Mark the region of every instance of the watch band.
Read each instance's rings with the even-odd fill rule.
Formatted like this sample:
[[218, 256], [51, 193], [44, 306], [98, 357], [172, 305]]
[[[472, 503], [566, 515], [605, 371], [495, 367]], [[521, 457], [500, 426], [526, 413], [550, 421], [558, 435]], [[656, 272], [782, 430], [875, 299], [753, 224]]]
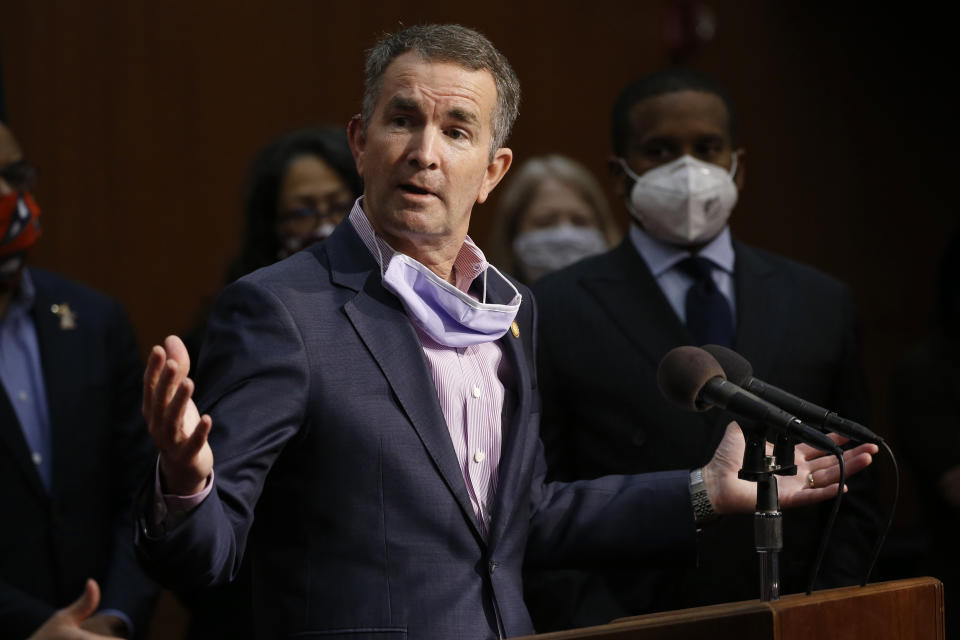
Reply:
[[699, 526], [717, 518], [717, 515], [709, 498], [706, 487], [703, 480], [702, 468], [698, 468], [690, 472], [690, 488], [693, 507], [695, 524]]

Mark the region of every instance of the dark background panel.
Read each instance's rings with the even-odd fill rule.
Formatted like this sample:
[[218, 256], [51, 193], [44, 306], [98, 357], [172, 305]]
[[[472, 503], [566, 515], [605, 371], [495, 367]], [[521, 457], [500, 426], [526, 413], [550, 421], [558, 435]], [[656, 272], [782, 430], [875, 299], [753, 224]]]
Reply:
[[[906, 348], [930, 330], [934, 322], [932, 278], [937, 258], [957, 225], [953, 100], [947, 97], [955, 60], [948, 17], [934, 3], [898, 3], [885, 8], [854, 3], [678, 1], [633, 2], [561, 0], [550, 4], [494, 0], [482, 4], [351, 2], [212, 0], [197, 2], [0, 0], [0, 44], [7, 117], [31, 160], [42, 169], [37, 195], [44, 212], [45, 233], [33, 260], [112, 294], [128, 307], [144, 348], [189, 325], [202, 304], [218, 287], [239, 240], [242, 185], [251, 155], [276, 134], [307, 123], [345, 123], [359, 109], [364, 51], [382, 33], [407, 23], [457, 21], [485, 32], [511, 60], [523, 83], [523, 105], [511, 144], [518, 162], [538, 153], [561, 152], [581, 160], [606, 182], [609, 109], [619, 89], [630, 79], [679, 59], [727, 84], [738, 107], [746, 156], [746, 185], [731, 222], [740, 239], [811, 264], [851, 284], [861, 314], [875, 430], [888, 434], [889, 373]], [[498, 196], [495, 192], [490, 202], [475, 209], [471, 233], [483, 246]], [[907, 493], [899, 520], [909, 526], [915, 511]], [[628, 222], [623, 206], [613, 202], [621, 224]]]

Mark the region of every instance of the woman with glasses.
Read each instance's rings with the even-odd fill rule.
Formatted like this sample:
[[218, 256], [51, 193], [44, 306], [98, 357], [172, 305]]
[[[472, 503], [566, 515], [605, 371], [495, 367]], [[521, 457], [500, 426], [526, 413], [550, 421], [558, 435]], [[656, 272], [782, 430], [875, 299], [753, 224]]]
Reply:
[[228, 282], [285, 257], [327, 236], [341, 219], [348, 214], [355, 199], [361, 194], [362, 188], [343, 128], [319, 127], [295, 131], [276, 139], [259, 152], [252, 163], [244, 204], [245, 226], [242, 249], [228, 271]]
[[[244, 203], [244, 231], [240, 252], [228, 268], [225, 284], [286, 257], [329, 235], [333, 229], [350, 211], [363, 189], [348, 145], [344, 127], [318, 127], [294, 131], [272, 141], [256, 155], [251, 165]], [[181, 594], [193, 614], [188, 638], [230, 638], [234, 640], [251, 637], [252, 632], [249, 567], [244, 566], [234, 583], [191, 594]], [[184, 338], [192, 362], [196, 363], [206, 328], [209, 305], [204, 308], [192, 330]]]

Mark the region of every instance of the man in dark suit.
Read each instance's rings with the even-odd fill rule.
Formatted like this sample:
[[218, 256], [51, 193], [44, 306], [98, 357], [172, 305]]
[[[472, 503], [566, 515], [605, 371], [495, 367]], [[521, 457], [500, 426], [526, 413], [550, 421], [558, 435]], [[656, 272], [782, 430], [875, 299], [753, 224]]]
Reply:
[[50, 272], [25, 267], [26, 256], [40, 235], [39, 211], [29, 191], [34, 177], [9, 129], [0, 122], [0, 487], [0, 513], [5, 514], [0, 540], [0, 638], [23, 638], [84, 590], [87, 578], [95, 578], [103, 588], [103, 608], [82, 623], [86, 629], [123, 637], [134, 631], [145, 631], [157, 589], [139, 568], [130, 542], [132, 497], [138, 481], [154, 456], [139, 413], [141, 362], [133, 331], [119, 303]]
[[[466, 235], [473, 204], [484, 201], [509, 168], [513, 152], [504, 146], [517, 109], [519, 85], [505, 58], [480, 34], [454, 25], [414, 26], [386, 37], [369, 52], [363, 113], [352, 120], [347, 131], [366, 193], [328, 240], [240, 280], [226, 289], [212, 317], [200, 361], [196, 406], [184, 346], [173, 335], [151, 353], [145, 375], [145, 415], [160, 452], [158, 472], [151, 480], [137, 544], [154, 573], [173, 585], [197, 585], [231, 579], [245, 551], [251, 554], [258, 637], [391, 638], [481, 638], [518, 636], [534, 631], [521, 595], [521, 563], [634, 563], [690, 557], [695, 537], [694, 501], [710, 503], [720, 512], [749, 508], [752, 495], [723, 454], [704, 467], [705, 488], [692, 494], [688, 469], [644, 476], [615, 476], [587, 483], [544, 484], [534, 357], [535, 310], [527, 289], [499, 274]], [[812, 489], [799, 481], [788, 486], [783, 500], [797, 505], [826, 497], [837, 488]], [[802, 464], [828, 484], [839, 476], [832, 462], [809, 451]], [[743, 444], [733, 424], [723, 445], [726, 454]], [[851, 456], [854, 469], [869, 463], [869, 447]], [[253, 539], [246, 540], [254, 516], [258, 521]]]
[[[620, 246], [539, 281], [534, 287], [540, 308], [539, 370], [544, 413], [543, 432], [550, 479], [570, 480], [702, 465], [717, 447], [727, 420], [719, 411], [697, 414], [680, 410], [662, 398], [656, 383], [657, 364], [677, 345], [717, 343], [734, 348], [753, 364], [755, 376], [855, 420], [865, 420], [866, 404], [851, 297], [845, 286], [814, 269], [739, 243], [730, 236], [727, 220], [745, 180], [745, 152], [738, 144], [735, 114], [724, 91], [707, 78], [685, 71], [667, 71], [642, 78], [623, 89], [613, 111], [612, 134], [615, 157], [611, 164], [617, 187], [634, 221]], [[542, 609], [539, 618], [549, 628], [599, 623], [616, 616], [758, 597], [759, 585], [750, 516], [730, 517], [701, 533], [699, 567], [686, 572], [639, 576], [636, 572], [595, 573], [589, 578], [554, 575], [532, 595]], [[847, 586], [863, 578], [877, 528], [862, 485], [846, 495], [817, 586]], [[784, 593], [804, 590], [824, 523], [826, 510], [820, 506], [786, 514], [782, 572]], [[557, 598], [561, 577], [570, 599]]]

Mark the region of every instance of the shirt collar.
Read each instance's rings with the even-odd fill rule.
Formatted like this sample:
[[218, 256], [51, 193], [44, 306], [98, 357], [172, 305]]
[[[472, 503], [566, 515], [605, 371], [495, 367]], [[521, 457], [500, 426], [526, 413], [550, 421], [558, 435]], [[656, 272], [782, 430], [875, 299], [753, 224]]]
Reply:
[[5, 314], [0, 315], [0, 326], [13, 316], [29, 315], [34, 308], [36, 296], [36, 290], [28, 269], [24, 268], [20, 274], [20, 280], [11, 298]]
[[[636, 224], [631, 224], [629, 231], [630, 238], [635, 247], [650, 269], [654, 277], [657, 278], [693, 253], [687, 249], [667, 244], [652, 237]], [[727, 224], [719, 234], [699, 251], [697, 255], [708, 259], [717, 267], [731, 275], [734, 273], [735, 258], [729, 226]]]
[[[349, 216], [349, 221], [375, 260], [380, 264], [382, 259], [381, 269], [383, 269], [396, 252], [388, 243], [375, 232], [362, 206], [363, 195], [356, 200]], [[456, 287], [466, 293], [475, 278], [486, 270], [488, 264], [483, 253], [471, 238], [467, 236], [454, 262], [454, 271], [456, 275]]]
[[20, 281], [16, 291], [11, 301], [11, 306], [17, 306], [27, 311], [32, 310], [35, 304], [36, 290], [30, 274], [29, 269], [25, 268], [21, 271]]

